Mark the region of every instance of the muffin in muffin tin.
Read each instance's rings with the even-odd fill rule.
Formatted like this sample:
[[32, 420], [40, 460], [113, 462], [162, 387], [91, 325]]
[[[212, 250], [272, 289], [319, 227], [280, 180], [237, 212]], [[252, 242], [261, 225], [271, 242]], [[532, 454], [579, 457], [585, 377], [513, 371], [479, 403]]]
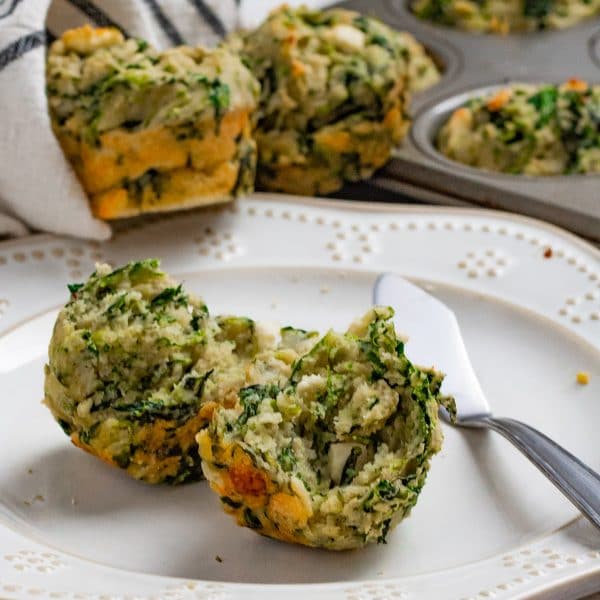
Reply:
[[549, 29], [562, 29], [570, 27], [581, 21], [600, 14], [600, 0], [418, 0], [414, 0], [411, 4], [411, 9], [418, 17], [438, 23], [474, 32], [507, 34], [513, 32], [528, 32]]
[[533, 176], [600, 173], [600, 87], [575, 78], [561, 85], [517, 84], [502, 88], [485, 97], [475, 97], [454, 111], [437, 135], [437, 148], [446, 157], [476, 168], [512, 174], [524, 174]]

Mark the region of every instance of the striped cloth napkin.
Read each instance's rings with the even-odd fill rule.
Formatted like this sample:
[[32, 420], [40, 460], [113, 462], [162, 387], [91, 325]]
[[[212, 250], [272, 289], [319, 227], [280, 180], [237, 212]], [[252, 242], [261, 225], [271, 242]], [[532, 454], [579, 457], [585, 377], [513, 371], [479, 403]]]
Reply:
[[247, 25], [258, 22], [276, 2], [269, 0], [247, 0], [247, 6], [243, 6], [240, 0], [39, 0], [0, 0], [0, 237], [24, 235], [35, 229], [91, 239], [107, 239], [111, 233], [110, 226], [92, 218], [85, 195], [51, 130], [45, 93], [45, 47], [66, 29], [88, 23], [99, 26], [117, 26], [127, 35], [142, 37], [159, 49], [181, 44], [215, 45], [228, 30], [239, 25], [245, 13]]

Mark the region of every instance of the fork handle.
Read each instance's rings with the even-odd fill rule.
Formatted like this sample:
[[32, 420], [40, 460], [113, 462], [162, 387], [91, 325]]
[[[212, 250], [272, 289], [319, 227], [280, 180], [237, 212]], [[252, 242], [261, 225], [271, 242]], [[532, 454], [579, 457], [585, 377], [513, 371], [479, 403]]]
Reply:
[[514, 445], [559, 488], [564, 495], [598, 528], [600, 528], [600, 475], [586, 465], [577, 458], [539, 431], [517, 420], [487, 416], [480, 416], [461, 422], [461, 424], [473, 427], [487, 427], [501, 434]]

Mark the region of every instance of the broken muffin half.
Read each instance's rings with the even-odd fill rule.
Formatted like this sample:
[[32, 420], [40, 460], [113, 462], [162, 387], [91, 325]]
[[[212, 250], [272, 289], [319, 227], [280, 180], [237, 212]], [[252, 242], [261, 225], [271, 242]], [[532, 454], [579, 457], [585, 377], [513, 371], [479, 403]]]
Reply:
[[293, 363], [290, 376], [283, 385], [277, 382], [244, 387], [239, 393], [237, 406], [217, 408], [208, 427], [200, 432], [197, 438], [204, 472], [212, 488], [219, 495], [224, 510], [234, 516], [239, 524], [267, 536], [304, 545], [339, 550], [359, 547], [371, 542], [384, 542], [391, 529], [411, 512], [425, 482], [431, 458], [441, 448], [442, 434], [438, 419], [438, 407], [447, 400], [440, 396], [441, 374], [416, 367], [405, 356], [403, 343], [394, 331], [391, 308], [375, 307], [342, 334], [330, 331]]
[[285, 381], [297, 353], [294, 347], [277, 346], [276, 337], [251, 319], [237, 316], [211, 316], [203, 301], [185, 290], [159, 269], [158, 260], [143, 260], [115, 269], [101, 264], [85, 283], [70, 285], [71, 297], [57, 317], [49, 347], [49, 359], [45, 371], [45, 402], [64, 431], [75, 445], [113, 466], [123, 469], [132, 477], [151, 483], [179, 483], [201, 478], [201, 471], [195, 435], [210, 421], [214, 409], [221, 405], [231, 407], [238, 403], [238, 389], [256, 383]]

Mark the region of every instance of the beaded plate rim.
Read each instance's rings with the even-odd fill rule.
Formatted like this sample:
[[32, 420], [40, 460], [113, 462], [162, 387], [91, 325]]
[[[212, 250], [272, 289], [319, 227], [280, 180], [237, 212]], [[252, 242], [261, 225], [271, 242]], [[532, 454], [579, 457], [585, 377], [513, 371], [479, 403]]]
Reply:
[[[458, 231], [462, 238], [471, 233], [483, 239], [489, 233], [511, 241], [514, 247], [524, 248], [522, 257], [491, 245], [454, 257], [445, 267], [454, 269], [448, 277], [465, 287], [494, 295], [514, 270], [552, 264], [549, 258], [556, 258], [582, 289], [570, 290], [563, 301], [533, 310], [571, 331], [600, 351], [600, 323], [595, 307], [600, 311], [600, 251], [585, 241], [553, 225], [511, 213], [468, 208], [393, 205], [384, 203], [309, 199], [272, 194], [257, 194], [231, 205], [141, 219], [116, 226], [115, 237], [105, 244], [42, 234], [0, 243], [0, 277], [26, 275], [29, 267], [49, 260], [59, 263], [65, 278], [77, 276], [92, 261], [118, 259], [130, 238], [134, 242], [158, 227], [167, 230], [185, 223], [199, 225], [195, 238], [181, 242], [202, 261], [203, 268], [244, 267], [252, 264], [247, 238], [239, 239], [241, 229], [230, 228], [218, 239], [217, 228], [205, 225], [215, 220], [255, 217], [267, 223], [277, 219], [289, 222], [292, 231], [303, 229], [298, 223], [318, 229], [320, 246], [306, 259], [307, 263], [345, 269], [372, 270], [385, 260], [386, 240], [398, 231], [419, 232], [425, 236]], [[293, 600], [312, 592], [316, 598], [347, 600], [439, 599], [440, 577], [444, 578], [446, 597], [466, 600], [493, 598], [570, 597], [600, 589], [600, 540], [588, 523], [578, 519], [516, 550], [446, 571], [396, 579], [325, 584], [265, 585], [191, 581], [120, 570], [47, 547], [13, 528], [3, 516], [0, 505], [0, 598], [63, 598], [67, 600], [113, 600], [165, 598], [188, 600], [274, 599], [284, 592]], [[15, 315], [20, 301], [17, 290], [0, 292], [0, 339], [27, 321], [27, 314]], [[270, 264], [264, 256], [255, 266]], [[164, 263], [178, 261], [175, 255]], [[58, 305], [49, 296], [48, 305]]]

